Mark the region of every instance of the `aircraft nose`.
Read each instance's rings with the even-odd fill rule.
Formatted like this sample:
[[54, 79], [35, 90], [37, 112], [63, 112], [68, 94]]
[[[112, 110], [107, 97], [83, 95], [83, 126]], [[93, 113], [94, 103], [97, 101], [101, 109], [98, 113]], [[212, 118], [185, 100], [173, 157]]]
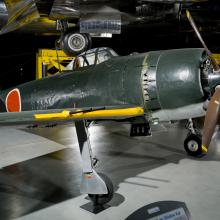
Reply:
[[209, 74], [208, 77], [209, 86], [211, 90], [215, 89], [216, 86], [220, 85], [220, 72], [218, 73], [213, 73], [213, 72]]
[[211, 61], [208, 57], [205, 57], [203, 60], [201, 68], [201, 81], [202, 87], [206, 95], [210, 96], [215, 90], [216, 86], [220, 85], [220, 71], [215, 71]]

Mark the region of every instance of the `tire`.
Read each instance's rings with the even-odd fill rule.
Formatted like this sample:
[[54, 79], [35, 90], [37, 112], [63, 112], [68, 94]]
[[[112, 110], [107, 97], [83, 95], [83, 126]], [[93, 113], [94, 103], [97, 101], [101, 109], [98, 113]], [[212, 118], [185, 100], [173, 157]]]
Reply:
[[72, 56], [73, 55], [77, 55], [87, 50], [91, 44], [91, 39], [90, 35], [86, 34], [82, 34], [74, 32], [70, 32], [63, 35], [61, 39], [61, 47], [64, 52], [68, 55]]
[[100, 173], [98, 173], [102, 179], [105, 183], [107, 187], [108, 193], [106, 194], [88, 194], [89, 199], [93, 202], [94, 205], [103, 205], [109, 202], [113, 198], [114, 192], [114, 188], [112, 182], [109, 177], [104, 174]]
[[189, 133], [186, 138], [184, 142], [184, 146], [185, 150], [190, 156], [197, 157], [201, 157], [203, 155], [202, 148], [202, 139], [200, 134], [199, 133], [193, 134], [194, 133]]
[[87, 50], [91, 49], [92, 45], [92, 39], [90, 34], [84, 33], [86, 34], [82, 34], [86, 36], [84, 37], [86, 37], [88, 41], [88, 45]]

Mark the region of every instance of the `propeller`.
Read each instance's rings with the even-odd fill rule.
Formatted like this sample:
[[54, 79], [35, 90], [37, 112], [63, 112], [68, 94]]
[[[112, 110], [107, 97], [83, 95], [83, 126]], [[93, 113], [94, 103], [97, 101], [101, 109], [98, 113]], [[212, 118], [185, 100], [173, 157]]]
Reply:
[[[202, 136], [202, 144], [201, 146], [202, 150], [202, 154], [204, 154], [208, 152], [208, 148], [210, 144], [219, 116], [220, 110], [220, 85], [219, 85], [215, 87], [215, 91], [211, 98], [210, 102], [209, 102], [204, 122], [204, 124]], [[219, 75], [220, 71], [220, 68], [215, 59], [203, 40], [197, 27], [189, 11], [187, 9], [186, 14], [188, 19], [198, 38], [202, 44], [210, 59], [211, 60], [215, 75]]]
[[211, 141], [219, 116], [220, 104], [220, 86], [217, 86], [215, 90], [214, 94], [209, 102], [206, 114], [204, 124], [202, 138], [202, 146], [204, 153], [207, 153], [209, 145]]
[[202, 37], [194, 21], [194, 20], [191, 15], [189, 11], [190, 10], [186, 10], [186, 14], [189, 21], [196, 34], [198, 38], [202, 44], [210, 59], [212, 63], [213, 67], [216, 72], [219, 72], [220, 70], [220, 68], [217, 63], [214, 57], [213, 58], [213, 54], [210, 51], [202, 38]]

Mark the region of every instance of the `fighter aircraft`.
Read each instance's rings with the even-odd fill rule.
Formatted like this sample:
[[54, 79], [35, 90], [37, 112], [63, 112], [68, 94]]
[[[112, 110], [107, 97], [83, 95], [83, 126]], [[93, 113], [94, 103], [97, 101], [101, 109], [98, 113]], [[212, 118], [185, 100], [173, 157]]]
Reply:
[[[217, 120], [219, 111], [220, 95], [220, 79], [219, 68], [202, 39], [194, 22], [189, 12], [186, 14], [205, 48], [178, 49], [150, 52], [125, 56], [118, 56], [110, 49], [95, 50], [94, 57], [90, 53], [84, 54], [76, 59], [73, 71], [68, 71], [57, 75], [26, 83], [0, 92], [0, 125], [26, 125], [35, 127], [39, 125], [50, 125], [56, 123], [75, 123], [82, 160], [82, 174], [81, 192], [88, 194], [94, 203], [104, 204], [111, 200], [114, 192], [112, 182], [107, 176], [97, 173], [95, 169], [96, 160], [93, 156], [89, 140], [88, 129], [92, 121], [101, 120], [127, 121], [131, 123], [131, 136], [150, 135], [150, 124], [183, 119], [189, 119], [188, 134], [184, 142], [185, 150], [191, 155], [197, 157], [207, 153]], [[205, 115], [204, 104], [210, 98], [205, 119], [203, 135], [201, 137], [194, 127], [191, 119]]]
[[[211, 26], [213, 33], [218, 29], [219, 13], [220, 10], [218, 2], [213, 1], [195, 0], [136, 0], [90, 0], [84, 1], [62, 0], [52, 0], [48, 1], [38, 0], [0, 0], [0, 25], [1, 29], [0, 34], [8, 33], [15, 30], [18, 31], [35, 33], [40, 34], [45, 34], [61, 35], [59, 42], [61, 48], [68, 54], [78, 54], [91, 48], [91, 36], [110, 36], [113, 34], [119, 34], [128, 30], [134, 31], [140, 26], [150, 33], [159, 32], [154, 34], [164, 34], [177, 32], [177, 30], [185, 32], [190, 31], [184, 26], [185, 14], [185, 9], [190, 9], [198, 19], [203, 21], [205, 16], [205, 22], [201, 22], [203, 30]], [[161, 25], [165, 27], [166, 33], [161, 33]]]

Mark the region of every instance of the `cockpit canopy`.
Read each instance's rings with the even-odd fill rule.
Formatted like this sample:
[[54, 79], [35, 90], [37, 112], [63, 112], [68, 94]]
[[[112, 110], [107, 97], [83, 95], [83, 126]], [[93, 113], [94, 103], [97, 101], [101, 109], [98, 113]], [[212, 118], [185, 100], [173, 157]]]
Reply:
[[72, 65], [72, 69], [74, 70], [80, 68], [86, 67], [95, 66], [99, 64], [112, 58], [113, 57], [118, 56], [118, 55], [115, 51], [110, 48], [106, 47], [101, 47], [99, 48], [95, 48], [82, 53], [75, 58], [73, 63]]

